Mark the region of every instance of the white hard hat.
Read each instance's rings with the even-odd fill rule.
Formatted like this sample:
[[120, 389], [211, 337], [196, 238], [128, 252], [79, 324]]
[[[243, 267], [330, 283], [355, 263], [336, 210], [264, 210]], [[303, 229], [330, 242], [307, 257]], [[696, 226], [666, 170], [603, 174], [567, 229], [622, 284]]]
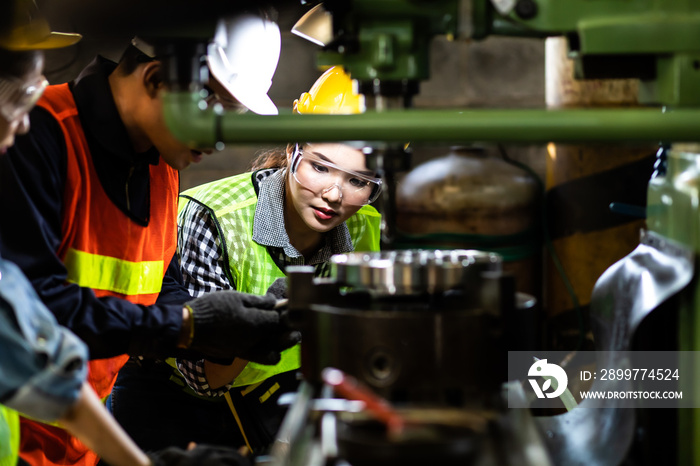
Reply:
[[273, 115], [278, 114], [277, 108], [267, 94], [279, 60], [281, 45], [281, 35], [278, 25], [274, 22], [253, 14], [243, 14], [230, 18], [219, 20], [214, 38], [208, 47], [207, 56], [210, 72], [232, 96], [253, 112], [264, 115]]

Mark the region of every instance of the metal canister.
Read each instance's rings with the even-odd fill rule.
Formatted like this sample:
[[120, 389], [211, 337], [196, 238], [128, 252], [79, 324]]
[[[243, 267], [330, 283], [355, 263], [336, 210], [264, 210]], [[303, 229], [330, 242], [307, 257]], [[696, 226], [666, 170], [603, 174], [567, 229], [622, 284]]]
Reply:
[[487, 155], [483, 148], [453, 147], [447, 155], [427, 161], [411, 170], [399, 184], [396, 195], [398, 239], [395, 246], [399, 248], [448, 248], [475, 249], [500, 253], [504, 261], [504, 271], [514, 273], [517, 290], [540, 297], [540, 251], [537, 232], [539, 192], [537, 182], [527, 171], [500, 158]]

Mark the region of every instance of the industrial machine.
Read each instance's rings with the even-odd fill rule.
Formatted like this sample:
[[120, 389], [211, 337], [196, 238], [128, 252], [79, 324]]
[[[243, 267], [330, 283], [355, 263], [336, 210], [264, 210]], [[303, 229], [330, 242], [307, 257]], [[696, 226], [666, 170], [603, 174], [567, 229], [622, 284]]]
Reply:
[[[700, 7], [686, 2], [640, 1], [636, 2], [540, 1], [365, 1], [344, 2], [331, 0], [323, 3], [326, 12], [315, 15], [330, 15], [333, 33], [315, 37], [324, 47], [317, 57], [319, 65], [343, 64], [352, 74], [375, 111], [362, 117], [373, 121], [353, 138], [344, 122], [336, 121], [336, 135], [348, 139], [374, 139], [373, 129], [381, 128], [383, 141], [419, 140], [482, 141], [654, 141], [662, 144], [655, 174], [649, 185], [648, 230], [636, 251], [606, 272], [595, 289], [591, 310], [597, 350], [695, 350], [697, 346], [697, 282], [688, 271], [696, 250], [698, 146], [678, 143], [697, 141], [700, 131], [696, 117], [700, 87], [700, 49], [696, 44]], [[537, 111], [494, 111], [426, 112], [406, 110], [428, 71], [428, 43], [436, 33], [456, 38], [479, 39], [491, 34], [519, 36], [566, 36], [576, 75], [579, 79], [640, 78], [639, 102], [648, 106], [642, 109]], [[652, 412], [628, 409], [612, 403], [605, 409], [586, 409], [585, 401], [581, 407], [565, 414], [535, 419], [549, 458], [554, 464], [592, 463], [599, 464], [656, 464], [663, 462], [694, 465], [699, 458], [695, 438], [699, 421], [692, 410]], [[494, 462], [504, 464], [517, 460], [496, 460], [485, 451], [472, 464]], [[691, 394], [699, 367], [688, 367], [687, 390]], [[649, 337], [644, 321], [671, 333]], [[383, 146], [379, 163], [392, 158], [401, 160], [398, 151], [390, 152]], [[656, 442], [678, 446], [660, 451], [643, 446]], [[683, 135], [669, 118], [678, 118], [690, 127]], [[364, 375], [360, 368], [348, 368], [359, 377]], [[658, 292], [650, 293], [648, 276]], [[329, 351], [333, 343], [315, 349]], [[525, 453], [518, 458], [527, 465]], [[312, 313], [323, 312], [311, 305]], [[507, 311], [500, 309], [502, 319]]]
[[[153, 42], [167, 66], [171, 92], [164, 99], [165, 116], [171, 129], [184, 141], [210, 147], [223, 143], [310, 141], [366, 141], [368, 161], [384, 176], [388, 189], [382, 205], [386, 223], [381, 254], [336, 256], [332, 279], [316, 280], [304, 269], [290, 270], [290, 312], [304, 333], [303, 368], [306, 383], [293, 402], [271, 457], [259, 461], [274, 464], [375, 464], [401, 458], [402, 462], [426, 463], [426, 451], [434, 462], [469, 464], [619, 464], [626, 460], [637, 464], [700, 463], [700, 419], [695, 410], [651, 415], [611, 404], [604, 409], [575, 409], [562, 415], [533, 417], [525, 410], [507, 410], [498, 396], [504, 380], [497, 369], [507, 348], [502, 338], [518, 308], [516, 291], [501, 268], [499, 256], [479, 251], [395, 251], [391, 246], [395, 238], [394, 176], [409, 165], [405, 142], [648, 142], [661, 143], [657, 171], [649, 186], [646, 233], [637, 251], [604, 274], [595, 290], [592, 310], [596, 340], [607, 350], [651, 349], [696, 351], [700, 345], [700, 301], [693, 259], [700, 248], [700, 190], [700, 90], [700, 2], [679, 0], [325, 0], [298, 30], [321, 44], [318, 65], [344, 65], [367, 98], [368, 111], [361, 115], [295, 117], [291, 115], [265, 116], [232, 114], [202, 101], [202, 53], [215, 25], [203, 14], [198, 28], [184, 36], [177, 28], [153, 28], [141, 34]], [[577, 79], [640, 78], [640, 108], [613, 109], [517, 110], [498, 109], [416, 110], [411, 103], [429, 73], [429, 43], [438, 34], [457, 40], [477, 40], [494, 34], [522, 37], [566, 36]], [[418, 441], [419, 450], [407, 449], [411, 442], [396, 442], [356, 413], [358, 407], [334, 396], [321, 375], [326, 367], [335, 367], [358, 379], [411, 416], [432, 409], [441, 420], [459, 417], [456, 430]], [[642, 339], [644, 319], [661, 319], [672, 333], [667, 345]], [[629, 453], [644, 442], [664, 444], [666, 457]], [[700, 367], [689, 367], [688, 392], [700, 375]], [[635, 285], [648, 276], [658, 293]], [[670, 262], [686, 273], [663, 274]], [[357, 457], [363, 451], [376, 453]]]
[[[333, 257], [331, 279], [313, 278], [313, 267], [293, 267], [288, 270], [290, 321], [303, 331], [302, 366], [305, 388], [297, 394], [268, 462], [272, 464], [370, 464], [439, 462], [443, 464], [551, 464], [550, 456], [527, 410], [508, 410], [500, 388], [506, 381], [506, 347], [516, 348], [524, 341], [517, 339], [518, 313], [528, 307], [528, 300], [517, 301], [513, 276], [502, 273], [502, 259], [498, 254], [472, 250], [387, 250], [382, 252], [341, 254]], [[347, 374], [356, 384], [385, 399], [411, 427], [399, 435], [393, 435], [366, 413], [373, 410], [353, 411], [329, 390], [328, 369]], [[350, 396], [359, 399], [371, 406], [372, 400]]]

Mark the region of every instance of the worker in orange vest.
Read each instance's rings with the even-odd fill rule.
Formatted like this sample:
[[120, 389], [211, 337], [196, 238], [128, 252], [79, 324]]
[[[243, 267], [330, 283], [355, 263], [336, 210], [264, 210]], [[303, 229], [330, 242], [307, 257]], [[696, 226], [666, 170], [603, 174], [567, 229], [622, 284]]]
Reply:
[[[8, 221], [0, 224], [0, 254], [20, 266], [41, 298], [60, 323], [71, 329], [87, 344], [90, 354], [89, 380], [100, 398], [108, 396], [118, 371], [129, 357], [197, 355], [223, 360], [239, 357], [265, 364], [277, 364], [281, 351], [297, 343], [301, 335], [281, 324], [273, 295], [258, 296], [235, 292], [217, 292], [193, 300], [182, 286], [176, 254], [176, 216], [179, 179], [177, 170], [201, 159], [204, 153], [179, 142], [164, 124], [161, 98], [164, 87], [161, 61], [131, 44], [118, 64], [98, 56], [73, 82], [49, 86], [30, 115], [32, 130], [20, 138], [0, 161], [0, 208]], [[75, 464], [96, 464], [99, 458], [61, 428], [22, 419], [20, 456], [32, 465]], [[260, 16], [256, 20], [272, 31], [272, 22]], [[276, 61], [280, 53], [273, 40], [271, 53]], [[236, 95], [218, 95], [225, 102], [235, 101]], [[224, 89], [211, 80], [211, 89]]]

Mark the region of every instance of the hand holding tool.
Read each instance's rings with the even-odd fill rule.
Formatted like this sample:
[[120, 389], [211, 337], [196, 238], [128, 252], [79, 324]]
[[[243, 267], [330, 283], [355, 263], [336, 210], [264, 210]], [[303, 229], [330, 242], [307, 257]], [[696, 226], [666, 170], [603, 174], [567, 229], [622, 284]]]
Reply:
[[184, 305], [191, 309], [194, 329], [193, 337], [189, 349], [199, 352], [208, 358], [224, 359], [236, 357], [264, 364], [272, 365], [279, 362], [281, 351], [294, 345], [300, 341], [302, 335], [297, 331], [291, 330], [280, 322], [280, 313], [274, 309], [278, 301], [271, 293], [261, 296], [229, 290], [214, 292], [188, 302]]

